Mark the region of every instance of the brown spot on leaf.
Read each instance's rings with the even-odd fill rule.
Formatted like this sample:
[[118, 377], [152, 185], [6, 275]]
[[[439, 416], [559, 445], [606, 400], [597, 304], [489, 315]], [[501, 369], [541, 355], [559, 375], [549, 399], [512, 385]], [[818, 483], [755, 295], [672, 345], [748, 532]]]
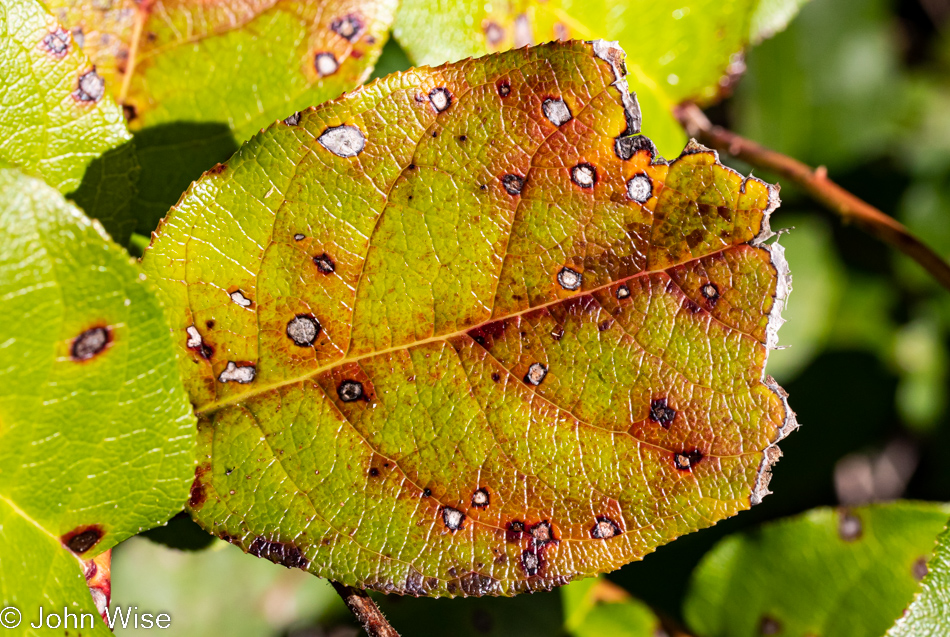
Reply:
[[922, 556], [916, 559], [912, 567], [912, 576], [918, 581], [922, 581], [928, 572], [927, 557]]
[[196, 467], [194, 480], [191, 487], [188, 506], [193, 509], [198, 511], [207, 499], [206, 489], [202, 479], [210, 470], [210, 465], [203, 464]]
[[321, 333], [322, 327], [318, 320], [312, 314], [298, 314], [286, 324], [286, 334], [297, 347], [311, 347], [319, 334]]
[[490, 504], [490, 495], [487, 489], [482, 487], [475, 491], [472, 497], [472, 506], [476, 508], [487, 508]]
[[207, 174], [218, 175], [222, 173], [227, 169], [227, 165], [223, 163], [218, 163], [206, 172]]
[[510, 95], [511, 89], [510, 82], [506, 79], [500, 79], [496, 84], [496, 89], [499, 95], [504, 98]]
[[703, 458], [704, 456], [699, 450], [693, 449], [692, 450], [674, 453], [673, 458], [674, 465], [678, 470], [685, 471], [691, 471]]
[[714, 306], [721, 296], [717, 285], [711, 282], [707, 282], [701, 286], [700, 291], [704, 298], [709, 301], [710, 306]]
[[525, 529], [524, 523], [519, 520], [513, 520], [506, 525], [506, 542], [513, 543], [520, 541]]
[[362, 383], [351, 379], [344, 379], [337, 388], [338, 397], [345, 403], [355, 402], [363, 397], [364, 393]]
[[61, 539], [62, 544], [75, 554], [79, 555], [85, 553], [96, 545], [101, 540], [104, 535], [103, 529], [97, 525], [84, 525], [73, 530], [63, 535]]
[[469, 337], [479, 344], [487, 349], [491, 347], [493, 341], [503, 335], [507, 324], [506, 320], [499, 320], [474, 328], [468, 332]]
[[571, 291], [579, 289], [582, 283], [582, 274], [568, 267], [564, 267], [557, 273], [557, 282], [565, 289]]
[[496, 46], [501, 43], [505, 36], [504, 29], [494, 21], [485, 21], [482, 27], [488, 44], [492, 46]]
[[73, 341], [70, 350], [70, 354], [73, 361], [80, 362], [86, 361], [91, 359], [104, 351], [112, 340], [112, 333], [109, 327], [101, 326], [97, 326], [88, 329], [79, 334]]
[[309, 560], [305, 557], [300, 549], [293, 544], [268, 540], [262, 536], [258, 536], [253, 541], [248, 549], [248, 553], [271, 561], [289, 568], [295, 568], [306, 569], [309, 564]]
[[453, 507], [443, 506], [441, 512], [443, 521], [446, 527], [453, 532], [462, 529], [465, 517], [463, 512]]
[[759, 634], [765, 636], [776, 635], [780, 633], [782, 629], [780, 622], [771, 616], [766, 615], [761, 618], [759, 625]]
[[58, 27], [54, 31], [47, 33], [43, 40], [43, 45], [46, 50], [57, 58], [63, 58], [68, 53], [70, 37], [68, 33], [62, 27]]
[[360, 16], [356, 14], [350, 14], [334, 20], [330, 26], [331, 30], [347, 40], [352, 42], [359, 37], [363, 29], [363, 22]]
[[537, 575], [543, 566], [541, 556], [537, 553], [529, 549], [523, 552], [521, 558], [521, 566], [524, 571], [529, 577]]
[[529, 368], [524, 378], [524, 382], [533, 386], [538, 386], [545, 378], [548, 372], [548, 368], [544, 365], [540, 363], [533, 363]]
[[525, 179], [519, 175], [513, 174], [507, 174], [502, 177], [502, 184], [506, 192], [512, 196], [516, 196], [520, 195], [525, 184]]
[[590, 533], [592, 538], [599, 539], [608, 539], [617, 536], [622, 532], [619, 526], [611, 519], [605, 516], [599, 516], [595, 518], [595, 523], [591, 529]]
[[661, 425], [664, 429], [668, 429], [675, 418], [677, 411], [669, 406], [666, 398], [660, 398], [651, 401], [649, 419]]
[[131, 122], [137, 118], [137, 110], [135, 106], [131, 104], [123, 104], [122, 107], [124, 117], [127, 123]]
[[540, 548], [545, 546], [550, 543], [556, 541], [553, 535], [552, 525], [546, 520], [531, 527], [529, 530], [534, 545]]
[[314, 256], [312, 260], [322, 274], [330, 274], [335, 272], [335, 263], [331, 257], [325, 252], [319, 255]]
[[104, 96], [104, 80], [96, 71], [94, 67], [79, 77], [76, 90], [71, 95], [76, 101], [83, 102], [97, 102]]

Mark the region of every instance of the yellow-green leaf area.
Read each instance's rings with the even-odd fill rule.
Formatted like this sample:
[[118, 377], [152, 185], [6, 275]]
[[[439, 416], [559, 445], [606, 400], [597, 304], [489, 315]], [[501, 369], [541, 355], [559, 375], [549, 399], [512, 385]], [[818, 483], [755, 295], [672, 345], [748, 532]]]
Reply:
[[369, 75], [386, 39], [396, 6], [396, 0], [321, 0], [307, 3], [287, 0], [229, 0], [209, 2], [194, 0], [119, 0], [105, 4], [80, 0], [53, 0], [48, 4], [57, 16], [82, 36], [85, 50], [95, 62], [125, 110], [132, 129], [178, 122], [225, 123], [240, 142], [261, 128], [296, 111], [323, 102], [357, 86]]
[[684, 609], [687, 622], [693, 633], [706, 636], [810, 635], [862, 637], [878, 637], [884, 634], [910, 603], [920, 580], [927, 572], [936, 537], [944, 529], [950, 507], [939, 503], [896, 502], [855, 508], [817, 509], [800, 516], [765, 525], [762, 529], [728, 537], [707, 554], [694, 572]]
[[101, 74], [78, 46], [70, 33], [49, 14], [40, 2], [33, 0], [5, 0], [0, 7], [0, 108], [0, 160], [41, 177], [61, 192], [68, 193], [78, 188], [90, 163], [130, 139], [120, 108], [110, 96]]
[[778, 203], [774, 187], [724, 168], [714, 153], [693, 144], [669, 164], [631, 127], [640, 117], [624, 83], [622, 50], [601, 41], [550, 44], [390, 76], [301, 115], [297, 125], [279, 123], [251, 139], [233, 158], [196, 182], [164, 221], [142, 263], [162, 292], [188, 393], [199, 414], [199, 464], [189, 509], [203, 527], [261, 557], [361, 587], [418, 595], [506, 595], [542, 589], [618, 567], [673, 539], [740, 511], [762, 498], [778, 440], [796, 425], [780, 388], [762, 372], [789, 288], [781, 247], [767, 244], [768, 216]]
[[168, 520], [187, 498], [194, 471], [195, 421], [176, 368], [175, 356], [158, 300], [126, 253], [108, 239], [103, 230], [43, 182], [8, 168], [0, 168], [0, 293], [6, 317], [0, 326], [0, 543], [5, 547], [0, 558], [0, 603], [15, 606], [33, 622], [40, 606], [89, 610], [98, 616], [85, 583], [79, 557], [89, 559], [128, 537]]

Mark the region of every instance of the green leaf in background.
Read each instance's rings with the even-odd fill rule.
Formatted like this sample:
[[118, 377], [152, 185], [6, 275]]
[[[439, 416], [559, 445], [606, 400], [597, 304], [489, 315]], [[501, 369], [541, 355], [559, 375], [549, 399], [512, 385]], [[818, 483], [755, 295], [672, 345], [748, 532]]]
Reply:
[[131, 139], [120, 109], [110, 94], [110, 87], [97, 67], [87, 58], [71, 36], [36, 0], [4, 0], [0, 9], [0, 159], [40, 177], [64, 194], [76, 191], [73, 196], [89, 215], [99, 219], [117, 241], [124, 245], [134, 225], [130, 218], [130, 203], [137, 166], [127, 143]]
[[[283, 634], [316, 621], [322, 624], [349, 621], [349, 613], [329, 582], [300, 571], [274, 568], [271, 564], [245, 554], [236, 547], [215, 539], [211, 547], [201, 552], [183, 552], [154, 544], [141, 538], [133, 538], [113, 550], [112, 582], [113, 586], [113, 608], [136, 606], [143, 612], [167, 612], [171, 618], [171, 626], [159, 633], [166, 637], [195, 637], [219, 635], [230, 637], [264, 637]], [[115, 630], [118, 636], [155, 635], [155, 629], [136, 630], [131, 626]]]
[[945, 526], [950, 506], [930, 503], [899, 502], [848, 509], [816, 509], [803, 515], [772, 523], [753, 531], [727, 537], [703, 558], [693, 575], [684, 610], [689, 628], [702, 637], [737, 637], [767, 635], [842, 637], [880, 637], [899, 616], [912, 598], [934, 546], [934, 539]]
[[209, 3], [199, 0], [172, 2], [49, 0], [50, 9], [76, 36], [126, 113], [131, 129], [136, 132], [136, 145], [142, 166], [141, 193], [136, 203], [139, 233], [147, 235], [193, 179], [218, 162], [226, 160], [239, 144], [267, 125], [355, 88], [369, 76], [388, 35], [398, 0], [237, 1]]
[[613, 637], [656, 637], [663, 633], [660, 621], [649, 607], [631, 596], [626, 591], [602, 577], [597, 577], [575, 582], [561, 589], [564, 612], [564, 627], [568, 633], [574, 637], [602, 637], [606, 635]]
[[0, 606], [13, 605], [32, 618], [39, 607], [95, 610], [84, 580], [79, 556], [89, 559], [137, 533], [165, 521], [181, 507], [193, 478], [194, 418], [177, 373], [175, 357], [160, 306], [138, 267], [93, 223], [46, 184], [5, 167], [0, 170], [0, 296], [5, 315], [0, 325], [0, 546]]
[[673, 107], [687, 98], [707, 102], [714, 101], [731, 82], [730, 75], [742, 72], [741, 52], [751, 39], [758, 39], [780, 29], [794, 15], [800, 2], [787, 0], [689, 0], [673, 5], [652, 0], [519, 0], [512, 2], [486, 3], [479, 0], [443, 0], [436, 5], [428, 0], [403, 0], [394, 28], [394, 35], [415, 63], [432, 65], [553, 40], [589, 40], [600, 38], [617, 41], [629, 54], [626, 61], [632, 90], [638, 95], [646, 124], [644, 129], [664, 155], [675, 156], [685, 143], [684, 133], [671, 114]]
[[796, 426], [782, 390], [762, 370], [769, 347], [774, 347], [788, 286], [782, 247], [764, 244], [776, 189], [722, 166], [714, 152], [692, 144], [672, 163], [658, 159], [648, 138], [627, 135], [637, 106], [624, 89], [623, 53], [611, 43], [556, 43], [388, 77], [254, 136], [233, 158], [198, 181], [167, 216], [142, 262], [161, 288], [189, 393], [199, 413], [199, 465], [189, 509], [203, 528], [265, 558], [353, 585], [414, 595], [504, 595], [549, 588], [638, 559], [655, 547], [755, 504], [764, 496], [777, 442]]
[[[933, 555], [926, 565], [926, 574], [913, 601], [896, 623], [887, 633], [885, 637], [944, 637], [950, 633], [950, 529], [945, 529], [937, 539], [936, 547]], [[921, 567], [917, 573], [925, 572]]]

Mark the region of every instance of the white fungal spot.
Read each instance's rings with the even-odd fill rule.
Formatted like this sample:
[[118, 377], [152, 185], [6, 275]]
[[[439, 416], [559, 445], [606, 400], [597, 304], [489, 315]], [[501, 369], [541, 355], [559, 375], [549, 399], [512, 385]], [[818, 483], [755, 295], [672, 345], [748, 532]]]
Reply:
[[321, 52], [316, 54], [314, 63], [316, 71], [320, 77], [325, 77], [331, 75], [337, 71], [339, 67], [339, 64], [336, 58], [332, 53], [326, 52]]
[[570, 268], [564, 267], [559, 272], [557, 276], [558, 283], [565, 289], [572, 291], [579, 289], [582, 281], [582, 275], [578, 272]]
[[579, 186], [586, 189], [592, 188], [596, 181], [596, 169], [591, 165], [584, 162], [573, 167], [571, 171], [571, 179]]
[[298, 233], [299, 234], [295, 234], [294, 237], [293, 237], [295, 241], [300, 241], [304, 239], [306, 235], [302, 234]]
[[718, 287], [714, 284], [708, 282], [701, 287], [701, 292], [706, 299], [713, 300], [718, 300], [719, 294]]
[[342, 37], [352, 42], [363, 28], [362, 21], [355, 15], [351, 14], [335, 20], [331, 24], [331, 29]]
[[243, 295], [240, 290], [230, 293], [230, 297], [232, 301], [242, 307], [249, 307], [252, 303], [252, 301]]
[[527, 575], [531, 576], [536, 575], [540, 567], [540, 560], [537, 554], [530, 551], [524, 551], [522, 554], [522, 565]]
[[338, 395], [343, 402], [353, 402], [363, 397], [363, 388], [361, 383], [357, 381], [346, 379], [338, 387], [337, 391]]
[[288, 322], [286, 329], [287, 336], [299, 347], [307, 347], [312, 345], [321, 330], [321, 325], [316, 319], [308, 315], [301, 314], [296, 316]]
[[490, 499], [488, 491], [484, 488], [480, 488], [473, 493], [472, 501], [472, 505], [477, 508], [483, 508], [489, 506]]
[[525, 382], [535, 386], [539, 385], [548, 373], [547, 367], [540, 363], [533, 363], [525, 376]]
[[598, 517], [595, 524], [591, 530], [591, 536], [596, 539], [608, 539], [614, 537], [620, 533], [619, 527], [611, 519], [604, 517]]
[[365, 143], [365, 137], [361, 130], [355, 126], [349, 125], [342, 125], [328, 128], [319, 136], [318, 141], [323, 147], [337, 155], [346, 158], [356, 156], [364, 149]]
[[630, 297], [630, 292], [629, 288], [626, 284], [622, 284], [617, 288], [616, 295], [616, 299], [621, 300]]
[[628, 198], [638, 203], [642, 204], [649, 200], [652, 195], [652, 182], [646, 174], [641, 173], [634, 176], [627, 181], [626, 188]]
[[546, 118], [553, 124], [558, 127], [571, 120], [572, 116], [570, 109], [563, 99], [557, 98], [547, 98], [542, 104], [542, 110]]
[[536, 544], [543, 545], [553, 540], [552, 531], [550, 523], [546, 521], [543, 521], [532, 527], [530, 531], [533, 539]]
[[186, 343], [187, 348], [199, 348], [203, 343], [202, 337], [197, 329], [193, 324], [185, 329], [188, 336]]
[[465, 516], [460, 510], [448, 506], [442, 508], [442, 515], [445, 526], [452, 531], [456, 531], [462, 528], [462, 526]]
[[447, 109], [451, 105], [452, 99], [451, 93], [446, 88], [438, 87], [429, 92], [428, 96], [431, 103], [437, 112], [441, 112]]
[[232, 361], [228, 361], [226, 368], [218, 377], [219, 382], [225, 383], [233, 381], [242, 384], [246, 384], [252, 382], [256, 375], [256, 368], [250, 365], [239, 367]]
[[104, 96], [104, 79], [93, 69], [85, 73], [79, 78], [78, 87], [73, 93], [74, 98], [80, 101], [87, 102], [97, 102]]

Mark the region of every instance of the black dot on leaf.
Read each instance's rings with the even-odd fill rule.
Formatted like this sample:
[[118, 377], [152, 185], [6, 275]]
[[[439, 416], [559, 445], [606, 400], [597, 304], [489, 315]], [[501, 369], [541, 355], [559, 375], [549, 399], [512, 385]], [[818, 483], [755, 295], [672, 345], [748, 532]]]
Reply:
[[520, 195], [525, 183], [525, 179], [519, 175], [513, 174], [507, 174], [502, 177], [502, 183], [505, 190], [508, 194], [515, 196]]
[[661, 425], [664, 429], [668, 429], [675, 418], [677, 411], [667, 404], [666, 398], [661, 398], [651, 401], [649, 419]]
[[708, 300], [714, 304], [719, 298], [720, 294], [718, 286], [711, 282], [707, 282], [701, 286], [700, 290], [702, 295]]
[[75, 554], [81, 554], [86, 552], [95, 546], [102, 538], [104, 534], [103, 530], [97, 526], [79, 527], [63, 536], [62, 541], [65, 546]]
[[70, 352], [71, 356], [74, 361], [85, 361], [91, 359], [105, 350], [111, 339], [111, 333], [108, 328], [100, 326], [88, 329], [77, 336], [73, 341]]
[[342, 382], [338, 387], [337, 392], [339, 397], [343, 402], [347, 403], [356, 401], [363, 397], [363, 387], [360, 382], [348, 379]]

